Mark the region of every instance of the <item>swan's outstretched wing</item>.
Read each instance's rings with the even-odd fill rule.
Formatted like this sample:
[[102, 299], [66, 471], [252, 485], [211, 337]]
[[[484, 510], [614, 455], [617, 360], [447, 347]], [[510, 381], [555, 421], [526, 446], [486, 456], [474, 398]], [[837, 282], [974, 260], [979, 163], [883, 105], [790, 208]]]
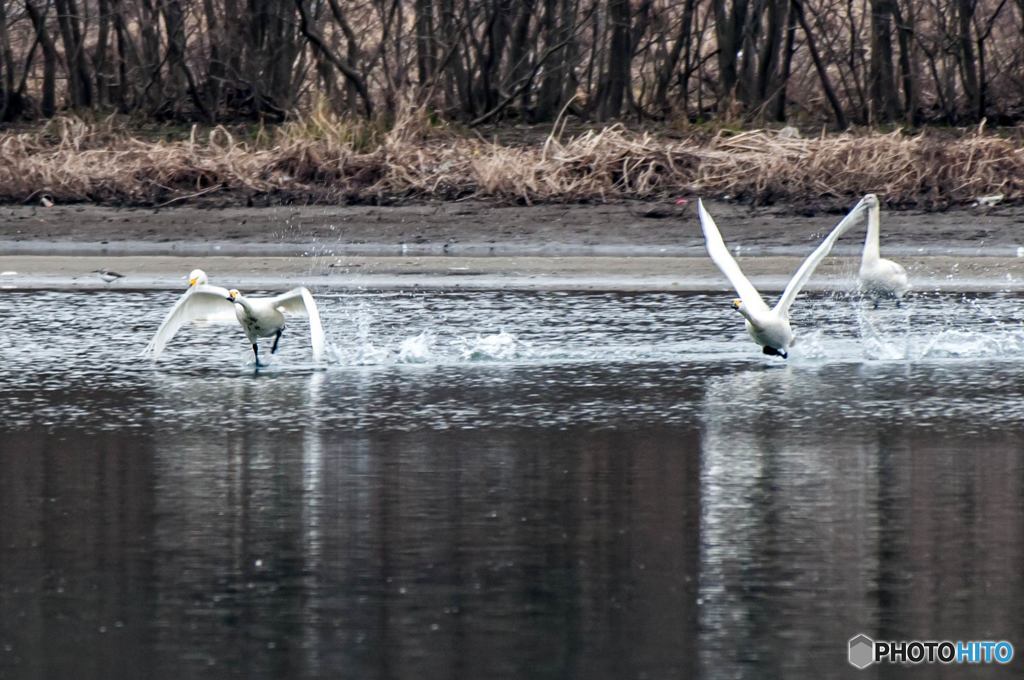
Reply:
[[853, 208], [814, 251], [803, 262], [787, 285], [774, 310], [782, 314], [787, 314], [790, 306], [818, 265], [829, 253], [837, 240], [862, 216], [867, 207], [867, 200], [862, 198], [860, 202]]
[[166, 345], [183, 325], [195, 320], [202, 319], [219, 318], [228, 313], [234, 314], [234, 306], [228, 299], [228, 291], [223, 288], [207, 285], [197, 285], [189, 289], [183, 294], [165, 317], [153, 338], [144, 350], [142, 354], [151, 354], [154, 359], [161, 354]]
[[322, 359], [325, 346], [325, 337], [317, 306], [314, 299], [309, 290], [304, 287], [299, 287], [271, 299], [272, 306], [284, 313], [296, 314], [308, 317], [310, 330], [310, 338], [314, 361], [318, 361]]
[[755, 288], [743, 273], [738, 264], [729, 252], [713, 219], [705, 209], [701, 200], [698, 200], [698, 212], [705, 240], [708, 253], [712, 260], [729, 280], [747, 309], [754, 313], [767, 312], [768, 308]]

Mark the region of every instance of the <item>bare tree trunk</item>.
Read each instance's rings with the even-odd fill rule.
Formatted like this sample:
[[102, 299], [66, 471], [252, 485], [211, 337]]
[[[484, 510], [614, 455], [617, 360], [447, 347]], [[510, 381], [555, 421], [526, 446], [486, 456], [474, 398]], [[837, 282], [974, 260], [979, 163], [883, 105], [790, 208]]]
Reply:
[[578, 24], [576, 20], [579, 13], [579, 0], [561, 0], [561, 15], [562, 35], [565, 48], [556, 55], [559, 59], [562, 87], [560, 101], [560, 107], [576, 95], [579, 85], [579, 78], [576, 73], [579, 41], [576, 36], [577, 32], [586, 20], [582, 18]]
[[[536, 0], [522, 0], [512, 33], [509, 55], [508, 74], [506, 81], [511, 89], [518, 88], [524, 83], [524, 79], [532, 72], [530, 61], [530, 30], [531, 20], [536, 8]], [[520, 96], [520, 110], [522, 116], [530, 108], [530, 96], [529, 87], [523, 87]]]
[[42, 114], [46, 117], [51, 117], [56, 114], [55, 85], [57, 55], [55, 47], [46, 28], [46, 15], [50, 5], [46, 5], [42, 12], [37, 8], [32, 0], [26, 0], [26, 10], [30, 17], [36, 32], [36, 37], [43, 49], [44, 59], [44, 67], [41, 108]]
[[129, 78], [129, 71], [138, 72], [141, 68], [140, 60], [134, 43], [128, 31], [123, 13], [121, 0], [112, 0], [111, 10], [113, 14], [113, 20], [117, 42], [117, 102], [119, 110], [124, 113], [135, 106], [138, 99], [138, 93], [135, 89], [136, 78]]
[[420, 87], [424, 87], [434, 77], [437, 67], [434, 29], [433, 0], [416, 0], [415, 7], [415, 25], [416, 35], [418, 80]]
[[746, 20], [740, 28], [740, 54], [736, 56], [737, 66], [737, 74], [736, 91], [739, 100], [748, 110], [758, 104], [755, 94], [755, 67], [758, 50], [757, 46], [760, 38], [761, 17], [765, 8], [765, 4], [772, 0], [754, 0], [753, 7], [749, 8], [746, 15]]
[[143, 101], [136, 104], [147, 107], [151, 113], [156, 111], [163, 105], [162, 94], [162, 86], [159, 29], [159, 16], [151, 0], [141, 0], [141, 24], [140, 29], [142, 46], [141, 53], [141, 69], [143, 78]]
[[905, 121], [912, 125], [917, 125], [919, 121], [918, 102], [918, 88], [916, 66], [917, 61], [914, 54], [915, 34], [913, 8], [913, 2], [908, 3], [908, 14], [904, 15], [901, 11], [898, 4], [894, 2], [894, 17], [897, 23], [897, 34], [900, 53], [899, 57], [900, 73], [904, 98], [903, 112]]
[[1007, 0], [1002, 0], [988, 20], [984, 30], [976, 29], [977, 34], [976, 43], [978, 62], [978, 86], [979, 90], [977, 104], [977, 115], [979, 119], [985, 116], [988, 103], [988, 95], [986, 65], [986, 44], [991, 34], [997, 19], [1005, 5]]
[[788, 0], [767, 0], [767, 23], [761, 48], [758, 58], [758, 68], [754, 94], [757, 105], [770, 104], [778, 85], [779, 76], [777, 72], [783, 39], [784, 17], [788, 4]]
[[[358, 39], [352, 27], [337, 0], [328, 0], [333, 15], [345, 38], [347, 52], [346, 59], [353, 69], [359, 71], [359, 64], [362, 57]], [[359, 91], [351, 79], [346, 79], [346, 87], [349, 101], [348, 105], [350, 110], [354, 110], [358, 108]]]
[[737, 53], [742, 43], [747, 18], [748, 0], [733, 0], [731, 11], [726, 9], [726, 0], [712, 0], [715, 19], [715, 30], [718, 49], [719, 87], [720, 109], [726, 109], [734, 96], [738, 78]]
[[513, 8], [510, 0], [491, 0], [487, 3], [488, 15], [486, 21], [486, 44], [481, 56], [478, 72], [477, 100], [481, 102], [484, 110], [489, 110], [495, 107], [499, 100], [498, 84], [500, 80], [500, 67], [510, 33]]
[[895, 0], [871, 0], [871, 41], [870, 82], [869, 89], [871, 96], [875, 118], [879, 121], [893, 121], [898, 117], [899, 109], [898, 99], [895, 88], [891, 35], [891, 21], [895, 8]]
[[604, 119], [614, 118], [620, 115], [624, 96], [629, 81], [632, 52], [630, 41], [630, 11], [629, 0], [608, 0], [609, 22], [611, 26], [611, 37], [608, 53], [606, 85], [599, 97], [601, 104], [598, 114]]
[[807, 23], [802, 4], [802, 0], [792, 0], [792, 6], [795, 11], [797, 19], [806, 37], [808, 48], [826, 96], [833, 111], [837, 127], [842, 130], [848, 127], [845, 114], [832, 86], [825, 67], [816, 46], [813, 33]]
[[7, 121], [20, 114], [20, 98], [15, 89], [15, 64], [7, 25], [6, 0], [0, 0], [0, 72], [4, 76], [0, 80], [0, 121]]
[[977, 65], [974, 53], [972, 34], [972, 22], [976, 6], [976, 0], [957, 0], [958, 33], [957, 38], [958, 50], [957, 54], [964, 91], [968, 104], [970, 115], [974, 120], [978, 120], [982, 115], [981, 91], [979, 85], [977, 71]]
[[110, 17], [110, 0], [99, 0], [98, 6], [99, 10], [99, 28], [93, 62], [94, 68], [96, 102], [101, 108], [109, 105], [109, 86], [110, 80], [107, 72], [108, 64]]
[[65, 58], [69, 82], [68, 93], [71, 106], [76, 109], [90, 107], [92, 103], [92, 89], [87, 57], [81, 33], [80, 20], [74, 0], [55, 0], [58, 23], [64, 46]]
[[795, 51], [795, 40], [797, 24], [797, 9], [791, 0], [787, 7], [786, 31], [781, 70], [778, 89], [773, 104], [773, 116], [776, 121], [782, 122], [786, 120], [787, 90], [792, 68], [792, 58]]
[[180, 107], [187, 85], [186, 67], [184, 62], [186, 49], [183, 14], [179, 0], [161, 0], [160, 7], [164, 20], [167, 38], [166, 56], [164, 60], [166, 63], [168, 76], [165, 87], [169, 88], [165, 93], [170, 100], [170, 105], [176, 109]]
[[465, 29], [460, 29], [456, 20], [454, 0], [440, 0], [441, 33], [440, 38], [446, 58], [442, 67], [445, 72], [445, 91], [448, 108], [460, 110], [464, 114], [474, 114], [474, 109], [464, 59], [460, 45]]
[[644, 75], [646, 71], [647, 57], [646, 53], [639, 67], [639, 96], [634, 92], [637, 88], [632, 85], [634, 72], [633, 64], [645, 37], [651, 25], [653, 0], [642, 0], [630, 20], [631, 24], [628, 31], [629, 41], [629, 66], [627, 71], [625, 91], [626, 102], [640, 117], [645, 114], [643, 106], [646, 92], [646, 79]]
[[[683, 48], [689, 46], [691, 40], [693, 16], [696, 0], [686, 0], [683, 9], [683, 13], [676, 38], [657, 76], [657, 80], [653, 99], [654, 107], [661, 111], [662, 115], [667, 116], [671, 109], [668, 99], [668, 90], [679, 63]], [[688, 85], [689, 72], [685, 67], [680, 80], [681, 87], [685, 91]]]
[[221, 24], [212, 0], [203, 0], [203, 7], [209, 43], [209, 62], [205, 87], [206, 105], [213, 119], [217, 118], [221, 103], [223, 86], [226, 75], [225, 65], [222, 58], [222, 48], [229, 51], [231, 47], [226, 32], [222, 29]]
[[864, 66], [869, 50], [865, 48], [860, 38], [861, 29], [857, 22], [862, 9], [867, 9], [867, 0], [846, 0], [845, 11], [848, 19], [846, 24], [848, 45], [846, 61], [853, 85], [852, 91], [847, 86], [847, 94], [851, 107], [855, 112], [855, 119], [861, 122], [867, 122], [870, 116], [871, 105], [866, 91], [867, 87], [867, 77]]
[[[561, 106], [562, 92], [562, 66], [561, 55], [554, 55], [548, 61], [544, 68], [544, 76], [542, 80], [537, 99], [536, 118], [540, 120], [550, 120], [556, 115]], [[544, 0], [544, 10], [542, 15], [540, 32], [544, 34], [544, 48], [549, 48], [558, 42], [561, 35], [557, 6], [557, 0]]]
[[364, 79], [346, 59], [335, 53], [326, 43], [312, 22], [310, 14], [304, 0], [295, 0], [300, 14], [301, 22], [300, 26], [303, 33], [314, 47], [352, 84], [363, 101], [365, 114], [369, 117], [373, 115], [373, 105]]

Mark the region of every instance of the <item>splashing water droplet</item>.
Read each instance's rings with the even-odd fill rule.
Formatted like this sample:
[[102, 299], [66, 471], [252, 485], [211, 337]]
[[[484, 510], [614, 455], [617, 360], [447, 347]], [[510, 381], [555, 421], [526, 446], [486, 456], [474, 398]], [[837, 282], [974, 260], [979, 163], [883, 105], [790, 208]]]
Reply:
[[434, 336], [430, 331], [424, 331], [416, 336], [403, 340], [399, 348], [397, 362], [402, 363], [426, 363], [431, 359]]

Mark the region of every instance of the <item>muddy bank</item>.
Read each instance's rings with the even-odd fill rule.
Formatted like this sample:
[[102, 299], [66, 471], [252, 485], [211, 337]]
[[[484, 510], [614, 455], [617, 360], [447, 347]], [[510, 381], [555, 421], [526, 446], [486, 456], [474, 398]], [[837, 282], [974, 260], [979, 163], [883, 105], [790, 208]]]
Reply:
[[[405, 254], [524, 255], [628, 255], [661, 256], [702, 254], [703, 244], [693, 202], [678, 206], [675, 201], [523, 206], [506, 206], [480, 201], [430, 203], [405, 206], [288, 207], [208, 209], [185, 206], [159, 209], [111, 208], [92, 205], [0, 207], [0, 254], [88, 254], [92, 253], [158, 255], [400, 255]], [[970, 208], [941, 212], [883, 211], [883, 247], [890, 252], [979, 255], [1014, 255], [1018, 245], [1024, 245], [1024, 206], [999, 206], [986, 210]], [[843, 214], [809, 211], [801, 215], [783, 207], [756, 208], [724, 202], [708, 202], [727, 240], [749, 254], [798, 254], [807, 251]], [[855, 254], [862, 232], [858, 227], [838, 245], [837, 254]]]

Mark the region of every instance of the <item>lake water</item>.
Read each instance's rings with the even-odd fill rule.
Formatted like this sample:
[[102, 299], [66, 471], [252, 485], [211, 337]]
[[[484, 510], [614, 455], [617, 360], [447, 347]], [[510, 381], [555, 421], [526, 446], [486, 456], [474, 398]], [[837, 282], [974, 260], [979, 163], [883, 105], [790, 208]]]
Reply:
[[[844, 297], [812, 296], [796, 302], [793, 323], [802, 337], [788, 362], [763, 356], [748, 338], [727, 294], [329, 293], [318, 296], [332, 351], [327, 366], [312, 366], [302, 320], [289, 327], [273, 365], [256, 371], [238, 325], [201, 324], [179, 335], [156, 365], [137, 356], [177, 294], [166, 292], [6, 292], [0, 299], [0, 678], [676, 678], [869, 677], [846, 664], [846, 640], [861, 631], [878, 639], [1006, 639], [1024, 651], [1024, 338], [1018, 296], [926, 295], [875, 310]], [[1008, 669], [916, 668], [923, 678], [1021, 674], [1019, 658]]]

